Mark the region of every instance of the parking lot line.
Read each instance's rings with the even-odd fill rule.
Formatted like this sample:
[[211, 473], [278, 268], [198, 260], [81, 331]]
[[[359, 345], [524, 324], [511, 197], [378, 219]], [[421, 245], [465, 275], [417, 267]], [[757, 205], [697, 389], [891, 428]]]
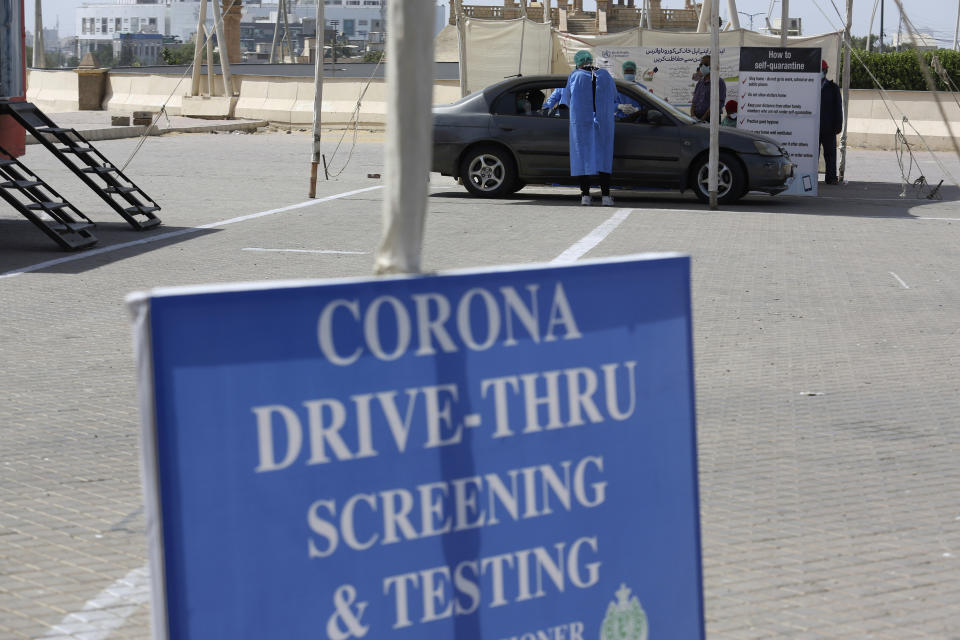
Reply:
[[43, 636], [38, 640], [104, 640], [115, 630], [122, 626], [128, 617], [138, 608], [148, 602], [150, 597], [149, 568], [145, 566], [133, 570], [112, 584], [86, 603], [81, 610], [66, 614], [59, 624], [55, 625]]
[[629, 216], [633, 209], [619, 209], [609, 218], [554, 259], [551, 263], [560, 264], [574, 262], [595, 247], [613, 231]]
[[900, 285], [905, 289], [910, 289], [910, 287], [895, 273], [891, 271], [891, 272], [888, 273], [895, 278]]
[[153, 243], [207, 229], [218, 228], [263, 217], [311, 206], [376, 190], [382, 189], [383, 185], [378, 185], [302, 202], [284, 207], [259, 212], [236, 217], [207, 224], [159, 234], [133, 241], [112, 245], [27, 266], [0, 274], [0, 279], [9, 278], [50, 267], [124, 249], [130, 247]]

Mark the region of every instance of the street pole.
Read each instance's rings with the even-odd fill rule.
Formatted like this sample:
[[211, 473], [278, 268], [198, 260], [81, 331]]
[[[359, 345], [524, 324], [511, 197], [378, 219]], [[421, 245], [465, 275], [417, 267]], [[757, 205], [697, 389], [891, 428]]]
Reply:
[[756, 16], [765, 15], [762, 13], [755, 13], [737, 12], [741, 15], [748, 17], [750, 21], [750, 31], [753, 31], [754, 19]]
[[41, 0], [35, 0], [35, 27], [34, 42], [32, 59], [32, 64], [33, 68], [41, 69], [45, 67], [44, 45], [43, 38], [43, 26]]
[[375, 261], [375, 273], [420, 273], [424, 222], [427, 206], [430, 161], [432, 153], [432, 100], [434, 80], [433, 39], [422, 35], [423, 26], [433, 23], [434, 0], [388, 0], [387, 81], [387, 134], [385, 160], [385, 187], [383, 197], [383, 230]]
[[781, 23], [781, 42], [780, 46], [785, 49], [788, 45], [789, 15], [789, 0], [782, 0]]
[[850, 76], [852, 49], [851, 36], [853, 0], [846, 0], [846, 20], [843, 45], [847, 49], [844, 51], [842, 72], [843, 76], [842, 81], [843, 125], [840, 143], [841, 147], [841, 154], [839, 170], [839, 182], [843, 184], [844, 180], [847, 150], [848, 124], [849, 118]]
[[880, 28], [879, 39], [880, 43], [879, 46], [879, 50], [882, 54], [884, 43], [884, 6], [885, 2], [884, 0], [880, 0]]
[[318, 167], [321, 160], [322, 116], [322, 103], [324, 72], [323, 68], [325, 31], [325, 12], [323, 0], [317, 0], [316, 8], [315, 61], [315, 91], [313, 109], [313, 136], [312, 157], [309, 190], [309, 197], [315, 199]]
[[719, 82], [721, 77], [720, 66], [719, 20], [719, 0], [712, 0], [710, 5], [711, 35], [710, 86], [710, 141], [708, 173], [709, 193], [709, 208], [715, 211], [718, 207], [719, 134], [720, 114]]

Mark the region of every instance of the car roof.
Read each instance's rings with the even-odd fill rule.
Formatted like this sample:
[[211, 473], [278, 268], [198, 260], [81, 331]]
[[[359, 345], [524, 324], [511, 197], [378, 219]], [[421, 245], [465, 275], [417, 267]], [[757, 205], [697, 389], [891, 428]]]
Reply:
[[[537, 75], [519, 76], [506, 78], [502, 81], [489, 86], [482, 90], [487, 95], [497, 95], [512, 88], [512, 87], [525, 84], [548, 83], [553, 83], [558, 82], [565, 87], [569, 75], [555, 74], [541, 74]], [[614, 78], [616, 83], [619, 88], [637, 88], [636, 85]]]

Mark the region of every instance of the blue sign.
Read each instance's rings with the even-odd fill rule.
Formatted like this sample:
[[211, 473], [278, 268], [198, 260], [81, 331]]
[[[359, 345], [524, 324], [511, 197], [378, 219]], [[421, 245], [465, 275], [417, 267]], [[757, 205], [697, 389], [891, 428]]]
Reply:
[[138, 321], [145, 418], [145, 464], [159, 638], [187, 639], [627, 640], [703, 638], [688, 257], [667, 255], [430, 276], [157, 291], [130, 299]]

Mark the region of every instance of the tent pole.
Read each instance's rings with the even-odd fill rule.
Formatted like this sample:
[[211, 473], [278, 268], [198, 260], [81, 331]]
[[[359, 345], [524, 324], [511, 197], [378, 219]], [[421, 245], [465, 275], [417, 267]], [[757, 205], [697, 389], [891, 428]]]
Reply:
[[709, 184], [709, 208], [715, 211], [718, 207], [719, 134], [720, 112], [719, 82], [722, 75], [720, 69], [719, 12], [719, 0], [712, 0], [710, 6], [711, 35], [710, 88], [710, 139], [708, 180]]
[[736, 0], [728, 0], [728, 10], [730, 14], [730, 27], [737, 30], [741, 29], [741, 28]]
[[276, 59], [276, 49], [279, 36], [280, 22], [280, 15], [283, 8], [283, 0], [278, 0], [277, 7], [277, 13], [274, 27], [275, 26], [269, 60], [269, 64], [274, 64]]
[[714, 2], [711, 0], [703, 0], [701, 6], [701, 10], [698, 23], [697, 32], [704, 33], [702, 32], [707, 32], [708, 22], [708, 16], [710, 16], [712, 11], [711, 6]]
[[869, 53], [872, 49], [872, 31], [876, 13], [878, 5], [880, 0], [875, 0], [872, 12], [869, 26], [868, 31], [866, 45], [866, 49]]
[[387, 22], [389, 26], [386, 58], [387, 102], [391, 107], [387, 113], [387, 135], [385, 159], [385, 187], [383, 195], [383, 230], [374, 265], [376, 274], [420, 273], [424, 223], [427, 207], [428, 186], [432, 143], [432, 101], [434, 80], [433, 39], [422, 37], [422, 25], [432, 24], [435, 0], [389, 0]]
[[213, 8], [214, 28], [217, 39], [217, 44], [220, 51], [220, 62], [224, 91], [224, 95], [227, 99], [234, 97], [233, 88], [227, 40], [224, 36], [224, 30], [221, 12], [220, 0], [210, 0]]
[[318, 167], [321, 161], [322, 117], [322, 103], [324, 72], [325, 13], [323, 0], [317, 0], [316, 8], [315, 61], [315, 91], [313, 109], [313, 123], [312, 130], [313, 136], [311, 170], [309, 188], [309, 198], [315, 198]]
[[[204, 25], [205, 38], [206, 42], [207, 76], [207, 93], [208, 97], [214, 97], [214, 75], [215, 73], [214, 66], [212, 32]], [[216, 2], [218, 0], [211, 0], [212, 2]]]
[[455, 0], [456, 18], [456, 24], [458, 32], [459, 62], [458, 68], [459, 68], [461, 95], [463, 97], [468, 95], [468, 84], [467, 61], [468, 51], [466, 43], [466, 20], [463, 10], [462, 0]]
[[[292, 45], [288, 15], [289, 8], [287, 4], [287, 0], [284, 0], [283, 4], [284, 6], [283, 16], [284, 26], [284, 37], [286, 41], [287, 47], [292, 63], [295, 62], [294, 58], [295, 54]], [[281, 50], [283, 50], [283, 46], [281, 42]], [[285, 58], [280, 62], [286, 62]]]
[[849, 111], [851, 53], [851, 36], [853, 0], [846, 0], [846, 21], [843, 44], [840, 49], [843, 53], [842, 86], [843, 120], [843, 127], [840, 141], [841, 147], [841, 152], [839, 170], [839, 180], [842, 185], [844, 181], [846, 163]]
[[953, 49], [956, 50], [958, 49], [958, 40], [960, 40], [960, 2], [958, 2], [958, 9], [954, 40]]
[[43, 38], [43, 24], [41, 0], [35, 0], [35, 14], [34, 37], [34, 42], [32, 56], [32, 67], [40, 69], [45, 68], [45, 50]]
[[781, 0], [781, 41], [780, 46], [785, 49], [788, 45], [789, 17], [789, 0]]
[[201, 0], [199, 9], [198, 24], [196, 33], [195, 48], [192, 71], [191, 97], [199, 95], [200, 91], [202, 64], [202, 55], [204, 43], [205, 26], [206, 18], [207, 0]]

